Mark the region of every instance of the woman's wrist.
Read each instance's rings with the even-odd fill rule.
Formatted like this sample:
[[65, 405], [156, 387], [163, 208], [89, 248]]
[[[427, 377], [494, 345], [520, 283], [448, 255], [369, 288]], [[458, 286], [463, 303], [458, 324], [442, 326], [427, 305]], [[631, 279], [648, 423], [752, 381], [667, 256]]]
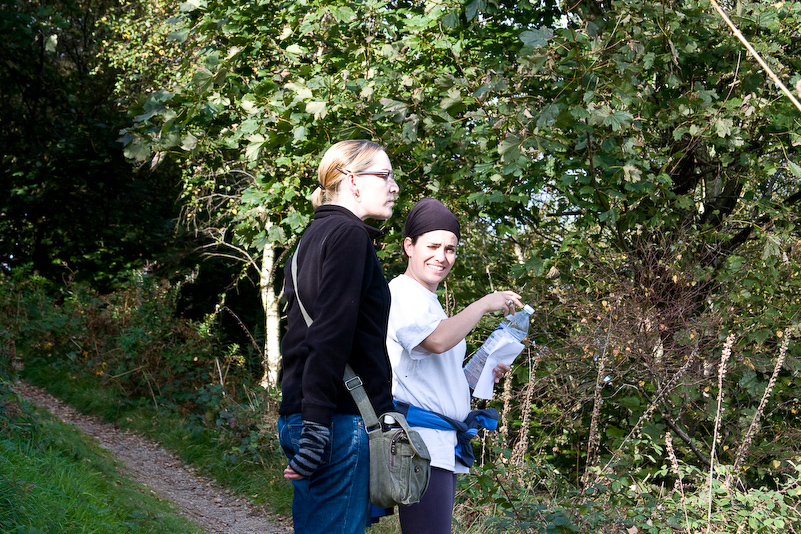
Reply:
[[297, 453], [289, 462], [289, 467], [296, 473], [305, 477], [310, 477], [317, 468], [322, 462], [323, 453], [324, 449], [330, 438], [330, 431], [329, 427], [310, 421], [303, 420], [303, 428], [299, 442], [299, 449]]

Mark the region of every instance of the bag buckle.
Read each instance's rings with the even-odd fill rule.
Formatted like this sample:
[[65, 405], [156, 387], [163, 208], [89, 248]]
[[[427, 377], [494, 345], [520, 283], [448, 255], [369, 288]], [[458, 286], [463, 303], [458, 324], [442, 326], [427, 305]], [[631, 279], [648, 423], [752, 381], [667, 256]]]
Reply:
[[357, 388], [363, 386], [363, 384], [360, 377], [358, 375], [345, 381], [345, 386], [348, 391], [352, 391]]

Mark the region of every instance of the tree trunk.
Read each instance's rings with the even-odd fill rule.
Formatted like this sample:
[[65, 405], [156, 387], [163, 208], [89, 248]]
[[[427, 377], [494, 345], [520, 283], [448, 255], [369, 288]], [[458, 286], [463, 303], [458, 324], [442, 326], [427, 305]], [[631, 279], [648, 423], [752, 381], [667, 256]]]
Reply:
[[265, 341], [263, 353], [263, 376], [260, 383], [264, 387], [276, 386], [281, 362], [280, 345], [279, 340], [280, 326], [278, 304], [278, 299], [273, 285], [275, 256], [274, 247], [267, 245], [263, 250], [260, 281], [261, 298], [265, 316]]

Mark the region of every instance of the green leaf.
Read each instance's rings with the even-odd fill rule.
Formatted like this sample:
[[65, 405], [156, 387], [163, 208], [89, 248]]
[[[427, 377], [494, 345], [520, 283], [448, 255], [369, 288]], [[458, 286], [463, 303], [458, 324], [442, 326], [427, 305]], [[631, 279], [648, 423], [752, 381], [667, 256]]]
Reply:
[[404, 142], [409, 143], [414, 143], [417, 139], [417, 123], [416, 116], [412, 116], [409, 120], [405, 121], [403, 126], [402, 135]]
[[169, 33], [167, 37], [169, 41], [174, 41], [178, 43], [185, 43], [189, 36], [189, 30], [185, 28], [184, 29], [173, 31]]
[[558, 115], [563, 107], [559, 104], [549, 103], [542, 107], [542, 110], [537, 120], [536, 124], [538, 128], [546, 128], [552, 126], [556, 121]]
[[532, 30], [526, 30], [520, 33], [520, 38], [525, 46], [535, 49], [543, 47], [547, 45], [549, 40], [553, 38], [553, 31], [549, 28], [541, 27], [543, 28], [536, 28]]
[[256, 134], [249, 137], [248, 140], [249, 142], [245, 149], [245, 156], [247, 160], [251, 163], [255, 163], [259, 161], [261, 149], [264, 144], [265, 140], [264, 136], [260, 134]]
[[633, 118], [632, 114], [626, 111], [618, 110], [608, 115], [603, 121], [602, 126], [611, 126], [613, 131], [620, 131], [621, 129], [629, 127]]
[[624, 181], [634, 183], [640, 182], [641, 178], [641, 170], [636, 166], [631, 164], [623, 166], [624, 176]]
[[486, 9], [486, 0], [470, 0], [465, 9], [465, 15], [468, 22], [474, 20], [478, 14]]
[[145, 162], [150, 156], [151, 152], [151, 148], [149, 144], [144, 142], [139, 138], [134, 138], [129, 143], [124, 146], [123, 151], [124, 154], [127, 158], [132, 159], [138, 162]]
[[211, 71], [204, 66], [198, 66], [192, 78], [192, 82], [196, 87], [196, 91], [200, 93], [206, 92], [211, 86], [213, 79], [213, 75]]
[[801, 166], [800, 166], [794, 162], [789, 160], [787, 161], [788, 167], [794, 176], [798, 178], [801, 178]]
[[344, 6], [335, 6], [331, 8], [331, 12], [334, 16], [337, 21], [341, 23], [351, 21], [355, 19], [357, 15], [350, 7]]
[[731, 118], [724, 118], [718, 117], [715, 122], [715, 131], [720, 138], [727, 137], [731, 135], [731, 130], [733, 122]]
[[296, 44], [292, 44], [287, 47], [284, 52], [287, 57], [290, 61], [296, 62], [300, 61], [301, 57], [306, 51], [300, 46]]
[[613, 208], [609, 210], [599, 214], [599, 221], [604, 222], [611, 224], [615, 223], [618, 219], [619, 216], [617, 208]]
[[285, 85], [285, 89], [286, 88], [292, 91], [297, 95], [297, 99], [301, 101], [313, 99], [313, 94], [311, 90], [307, 87], [298, 83], [290, 82]]
[[56, 52], [58, 43], [58, 34], [52, 34], [46, 37], [45, 44], [45, 52]]
[[181, 144], [181, 148], [186, 151], [190, 151], [194, 150], [197, 146], [197, 138], [193, 135], [191, 133], [187, 133], [183, 138]]
[[306, 104], [306, 112], [314, 115], [314, 119], [320, 119], [324, 118], [327, 114], [327, 109], [325, 101], [314, 101]]
[[441, 108], [446, 110], [453, 106], [462, 102], [462, 98], [461, 93], [458, 87], [453, 87], [448, 90], [447, 96], [441, 100], [440, 105]]
[[498, 144], [498, 151], [504, 161], [516, 160], [520, 155], [520, 139], [516, 136], [509, 136]]

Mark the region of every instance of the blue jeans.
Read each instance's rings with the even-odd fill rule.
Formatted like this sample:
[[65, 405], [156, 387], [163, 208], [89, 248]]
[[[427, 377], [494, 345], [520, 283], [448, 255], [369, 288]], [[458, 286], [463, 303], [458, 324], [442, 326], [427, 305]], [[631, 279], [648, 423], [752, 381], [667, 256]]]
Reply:
[[[333, 418], [330, 439], [324, 450], [322, 463], [311, 477], [292, 482], [294, 487], [292, 508], [295, 534], [363, 534], [370, 521], [369, 482], [369, 450], [367, 434], [361, 417], [357, 415], [337, 414]], [[278, 421], [279, 441], [286, 456], [291, 459], [298, 451], [298, 444], [302, 430], [302, 419], [300, 413], [287, 416], [281, 416]]]

